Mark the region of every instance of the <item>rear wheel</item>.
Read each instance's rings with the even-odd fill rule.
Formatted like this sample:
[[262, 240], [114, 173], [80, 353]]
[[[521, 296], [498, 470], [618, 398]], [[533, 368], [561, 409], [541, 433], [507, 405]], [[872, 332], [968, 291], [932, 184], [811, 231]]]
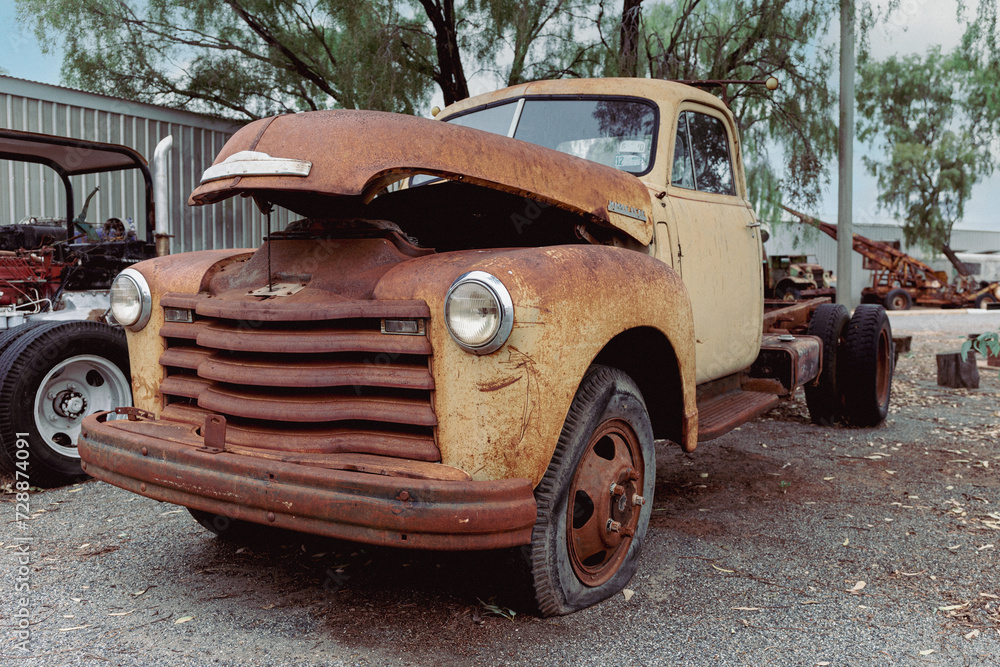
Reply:
[[889, 291], [884, 301], [886, 310], [894, 311], [909, 310], [912, 305], [912, 296], [904, 289], [898, 288]]
[[847, 308], [841, 304], [821, 304], [814, 313], [809, 323], [807, 334], [820, 337], [823, 345], [822, 356], [822, 370], [814, 385], [806, 385], [805, 390], [806, 401], [812, 421], [818, 425], [830, 426], [840, 419], [843, 409], [844, 396], [838, 377], [838, 364], [839, 350], [845, 338], [850, 318]]
[[879, 305], [859, 305], [849, 323], [839, 366], [838, 381], [844, 390], [844, 416], [847, 422], [854, 426], [867, 427], [879, 425], [887, 416], [890, 397], [893, 368], [893, 344], [890, 324], [886, 313]]
[[622, 590], [635, 572], [651, 514], [655, 480], [655, 459], [652, 430], [642, 395], [630, 377], [617, 369], [595, 365], [587, 372], [574, 399], [547, 472], [535, 492], [538, 514], [530, 546], [524, 548], [539, 610], [545, 616], [569, 613], [592, 605]]
[[790, 284], [779, 289], [779, 298], [786, 302], [793, 302], [799, 300], [801, 297], [801, 291]]
[[997, 303], [997, 298], [993, 294], [986, 292], [976, 297], [975, 302], [975, 307], [978, 309], [986, 309], [989, 304], [993, 303]]
[[83, 417], [98, 412], [132, 404], [129, 362], [124, 332], [104, 323], [82, 321], [45, 323], [33, 328], [15, 339], [0, 356], [0, 439], [7, 469], [15, 467], [28, 473], [31, 485], [50, 487], [68, 483], [84, 475], [76, 445]]

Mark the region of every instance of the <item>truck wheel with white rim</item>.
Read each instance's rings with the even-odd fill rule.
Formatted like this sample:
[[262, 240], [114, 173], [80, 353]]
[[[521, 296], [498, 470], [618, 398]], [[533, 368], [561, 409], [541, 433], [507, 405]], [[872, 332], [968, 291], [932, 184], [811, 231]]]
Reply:
[[592, 605], [621, 591], [635, 572], [651, 514], [655, 483], [655, 453], [649, 416], [641, 392], [630, 377], [617, 369], [595, 365], [586, 373], [572, 403], [549, 467], [535, 491], [538, 514], [530, 545], [524, 548], [539, 611], [546, 616], [566, 614]]
[[0, 457], [4, 468], [11, 470], [16, 468], [28, 474], [30, 485], [50, 488], [72, 482], [83, 474], [76, 443], [84, 416], [132, 404], [130, 367], [124, 333], [121, 329], [99, 322], [77, 321], [62, 323], [45, 323], [32, 328], [15, 339], [0, 356]]

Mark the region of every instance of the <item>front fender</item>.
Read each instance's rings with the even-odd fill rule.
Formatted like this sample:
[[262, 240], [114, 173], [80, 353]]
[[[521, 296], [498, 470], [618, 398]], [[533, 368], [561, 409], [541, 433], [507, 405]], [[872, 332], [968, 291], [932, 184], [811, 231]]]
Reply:
[[[459, 467], [478, 479], [529, 478], [536, 485], [548, 466], [571, 403], [583, 375], [605, 345], [618, 334], [637, 327], [651, 327], [661, 332], [673, 347], [679, 366], [688, 439], [696, 440], [693, 319], [688, 293], [679, 276], [663, 262], [635, 251], [604, 246], [573, 245], [538, 248], [456, 252], [423, 257], [397, 265], [385, 274], [374, 291], [377, 299], [424, 299], [433, 314], [427, 330], [433, 347], [432, 370], [435, 382], [434, 405], [439, 423], [437, 435], [443, 463]], [[514, 326], [507, 343], [496, 352], [480, 356], [465, 352], [451, 339], [443, 320], [444, 299], [447, 289], [458, 276], [470, 270], [487, 271], [503, 281], [514, 302]], [[652, 354], [640, 348], [635, 355]]]

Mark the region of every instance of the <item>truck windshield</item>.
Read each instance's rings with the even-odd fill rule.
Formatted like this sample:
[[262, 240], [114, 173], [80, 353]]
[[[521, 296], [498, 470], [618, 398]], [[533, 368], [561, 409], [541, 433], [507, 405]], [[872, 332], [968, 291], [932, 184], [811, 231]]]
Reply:
[[657, 113], [652, 103], [636, 100], [608, 99], [593, 99], [525, 98], [519, 115], [517, 101], [475, 111], [445, 120], [452, 123], [512, 137], [639, 175], [648, 172], [657, 128]]

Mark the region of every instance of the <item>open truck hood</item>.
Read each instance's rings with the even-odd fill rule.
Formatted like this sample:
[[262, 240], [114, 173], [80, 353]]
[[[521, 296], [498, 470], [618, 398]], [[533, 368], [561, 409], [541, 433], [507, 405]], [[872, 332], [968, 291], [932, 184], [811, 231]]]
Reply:
[[236, 195], [259, 195], [308, 217], [329, 217], [332, 205], [357, 213], [357, 208], [371, 201], [386, 185], [412, 174], [428, 174], [527, 197], [580, 215], [594, 223], [622, 231], [645, 245], [651, 241], [653, 226], [649, 190], [638, 178], [610, 167], [514, 139], [443, 122], [384, 112], [339, 110], [310, 112], [272, 117], [255, 121], [242, 128], [229, 140], [190, 197], [190, 205], [214, 203]]

